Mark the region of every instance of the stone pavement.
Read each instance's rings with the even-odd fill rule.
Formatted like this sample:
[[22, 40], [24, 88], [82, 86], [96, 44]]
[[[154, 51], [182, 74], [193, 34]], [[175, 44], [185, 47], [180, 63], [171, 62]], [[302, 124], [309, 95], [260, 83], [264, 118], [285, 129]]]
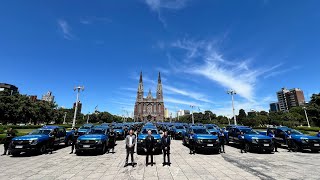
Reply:
[[[43, 179], [105, 179], [109, 180], [114, 179], [145, 179], [149, 180], [158, 179], [179, 179], [183, 180], [188, 179], [269, 179], [319, 179], [320, 175], [319, 167], [320, 154], [302, 153], [288, 153], [282, 148], [280, 153], [272, 154], [258, 154], [254, 153], [240, 154], [240, 150], [230, 146], [226, 146], [226, 154], [219, 155], [213, 154], [214, 155], [203, 154], [189, 155], [189, 150], [181, 144], [181, 141], [172, 141], [171, 167], [166, 166], [162, 167], [162, 155], [156, 155], [155, 158], [156, 165], [145, 167], [145, 156], [135, 154], [135, 160], [138, 166], [124, 168], [125, 156], [124, 142], [119, 140], [115, 149], [116, 153], [93, 156], [76, 156], [75, 154], [69, 155], [70, 148], [59, 149], [52, 154], [27, 157], [27, 156], [16, 157], [4, 156], [0, 156], [0, 179]], [[0, 147], [0, 153], [3, 154], [3, 144]]]

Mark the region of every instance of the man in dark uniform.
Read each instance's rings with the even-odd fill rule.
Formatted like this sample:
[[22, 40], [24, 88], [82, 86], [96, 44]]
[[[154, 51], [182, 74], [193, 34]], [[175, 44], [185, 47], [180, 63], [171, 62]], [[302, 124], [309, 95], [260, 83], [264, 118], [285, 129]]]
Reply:
[[188, 154], [195, 154], [195, 143], [194, 134], [192, 130], [189, 136], [189, 145], [190, 153]]
[[124, 137], [127, 137], [128, 133], [129, 135], [128, 131], [127, 126], [124, 130]]
[[245, 144], [244, 133], [241, 131], [238, 137], [240, 143], [241, 153], [243, 153], [243, 150], [246, 154], [247, 152], [245, 148]]
[[277, 152], [278, 152], [277, 149], [277, 141], [275, 137], [274, 130], [270, 130], [268, 136], [272, 138], [272, 140], [274, 147], [274, 151]]
[[52, 154], [54, 149], [54, 145], [56, 136], [57, 136], [57, 132], [55, 128], [50, 134], [49, 132], [49, 144], [48, 151]]
[[[168, 165], [170, 166], [171, 165], [170, 160], [170, 146], [171, 142], [170, 138], [169, 138], [167, 133], [169, 132], [165, 131], [163, 137], [161, 139], [162, 148], [163, 152], [163, 158], [164, 156], [163, 162], [163, 166]], [[166, 162], [166, 155], [167, 157], [168, 162]]]
[[[115, 145], [116, 133], [115, 135], [114, 129], [111, 129], [110, 133], [109, 131], [109, 146], [111, 150], [112, 148], [112, 153], [114, 153], [114, 149]], [[108, 148], [108, 154], [110, 150]]]
[[288, 148], [288, 152], [292, 152], [293, 150], [293, 146], [292, 142], [293, 144], [292, 140], [291, 131], [288, 131], [286, 136]]
[[225, 141], [225, 135], [222, 129], [221, 129], [219, 133], [218, 134], [219, 139], [220, 143], [220, 153], [225, 153], [225, 147], [224, 149]]
[[74, 134], [72, 136], [72, 145], [70, 154], [72, 154], [74, 150], [75, 146], [76, 143], [79, 136], [78, 129], [79, 128], [74, 128], [73, 131], [74, 129]]
[[155, 149], [154, 148], [155, 141], [154, 140], [154, 136], [153, 138], [151, 130], [148, 130], [148, 136], [146, 137], [145, 144], [145, 149], [144, 149], [147, 155], [146, 156], [146, 166], [150, 165], [149, 164], [149, 156], [151, 156], [151, 166], [153, 166], [153, 154]]
[[3, 155], [6, 155], [8, 150], [9, 150], [8, 154], [9, 155], [10, 155], [10, 151], [9, 149], [11, 144], [12, 139], [16, 136], [15, 133], [12, 128], [9, 128], [7, 131], [6, 137], [4, 141], [4, 151]]

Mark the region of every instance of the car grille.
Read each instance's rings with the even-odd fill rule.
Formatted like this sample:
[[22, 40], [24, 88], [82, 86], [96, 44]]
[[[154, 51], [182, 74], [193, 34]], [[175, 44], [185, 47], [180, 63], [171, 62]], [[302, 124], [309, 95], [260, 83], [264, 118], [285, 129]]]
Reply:
[[29, 140], [16, 140], [11, 142], [15, 145], [25, 145], [29, 144]]
[[80, 143], [83, 144], [94, 144], [97, 142], [94, 140], [81, 140]]
[[271, 140], [267, 139], [258, 139], [258, 142], [261, 143], [271, 143]]
[[217, 140], [209, 139], [203, 139], [203, 141], [201, 142], [205, 143], [209, 143], [209, 144], [217, 142], [215, 141]]

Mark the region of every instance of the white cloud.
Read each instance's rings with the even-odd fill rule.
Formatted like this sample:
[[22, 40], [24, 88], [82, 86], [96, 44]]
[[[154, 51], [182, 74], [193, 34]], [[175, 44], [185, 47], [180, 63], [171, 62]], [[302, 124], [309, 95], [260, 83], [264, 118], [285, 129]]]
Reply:
[[168, 85], [163, 85], [163, 87], [164, 91], [169, 93], [170, 94], [177, 94], [185, 96], [196, 100], [199, 101], [210, 103], [212, 103], [213, 102], [209, 100], [206, 95], [205, 95], [201, 93], [193, 92], [189, 90], [185, 90], [180, 88], [176, 88]]
[[186, 6], [186, 2], [189, 0], [144, 0], [144, 1], [149, 7], [152, 11], [156, 12], [158, 16], [158, 20], [162, 23], [164, 27], [167, 27], [167, 24], [165, 20], [162, 15], [162, 9], [173, 10], [178, 10], [183, 8]]
[[283, 69], [278, 71], [271, 72], [263, 77], [266, 78], [264, 79], [268, 78], [280, 75], [281, 74], [291, 71], [299, 69], [299, 67], [297, 66], [292, 67], [287, 69]]
[[72, 40], [74, 37], [72, 33], [71, 32], [71, 28], [67, 21], [63, 20], [64, 19], [59, 19], [57, 22], [59, 27], [63, 34], [63, 37], [68, 40]]
[[186, 105], [188, 106], [193, 105], [198, 107], [201, 106], [201, 105], [194, 101], [190, 101], [178, 99], [171, 97], [165, 96], [164, 98], [164, 102], [167, 103], [172, 103], [180, 105]]

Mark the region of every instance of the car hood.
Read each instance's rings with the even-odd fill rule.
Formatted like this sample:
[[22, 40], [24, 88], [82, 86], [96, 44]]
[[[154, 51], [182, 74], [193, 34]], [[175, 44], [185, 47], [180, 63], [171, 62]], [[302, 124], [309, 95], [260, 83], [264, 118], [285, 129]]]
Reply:
[[216, 133], [221, 132], [219, 130], [215, 129], [208, 129], [209, 132], [218, 132]]
[[11, 140], [44, 140], [49, 139], [49, 136], [48, 135], [44, 135], [40, 134], [42, 135], [28, 135], [16, 137]]
[[246, 133], [245, 138], [248, 139], [252, 140], [253, 138], [260, 139], [273, 139], [270, 137], [265, 135], [257, 134], [247, 134]]
[[200, 139], [218, 139], [217, 136], [210, 134], [197, 134], [196, 133], [195, 138]]
[[84, 135], [79, 137], [78, 140], [99, 140], [107, 138], [106, 137], [106, 135], [101, 135], [103, 134], [99, 135], [101, 134], [91, 134], [87, 135]]
[[78, 132], [86, 132], [90, 129], [79, 129]]
[[114, 129], [115, 132], [124, 132], [124, 130], [122, 129]]
[[[147, 139], [145, 138], [149, 135], [145, 134], [139, 134], [138, 137], [138, 139]], [[155, 138], [154, 139], [158, 140], [156, 139], [161, 139], [161, 138], [160, 134], [155, 134], [151, 135]]]
[[292, 138], [297, 139], [302, 139], [300, 138], [304, 139], [302, 138], [309, 139], [320, 139], [318, 137], [314, 136], [312, 136], [303, 134], [301, 135], [292, 135]]
[[182, 129], [176, 129], [173, 131], [178, 132], [186, 132], [186, 130]]

